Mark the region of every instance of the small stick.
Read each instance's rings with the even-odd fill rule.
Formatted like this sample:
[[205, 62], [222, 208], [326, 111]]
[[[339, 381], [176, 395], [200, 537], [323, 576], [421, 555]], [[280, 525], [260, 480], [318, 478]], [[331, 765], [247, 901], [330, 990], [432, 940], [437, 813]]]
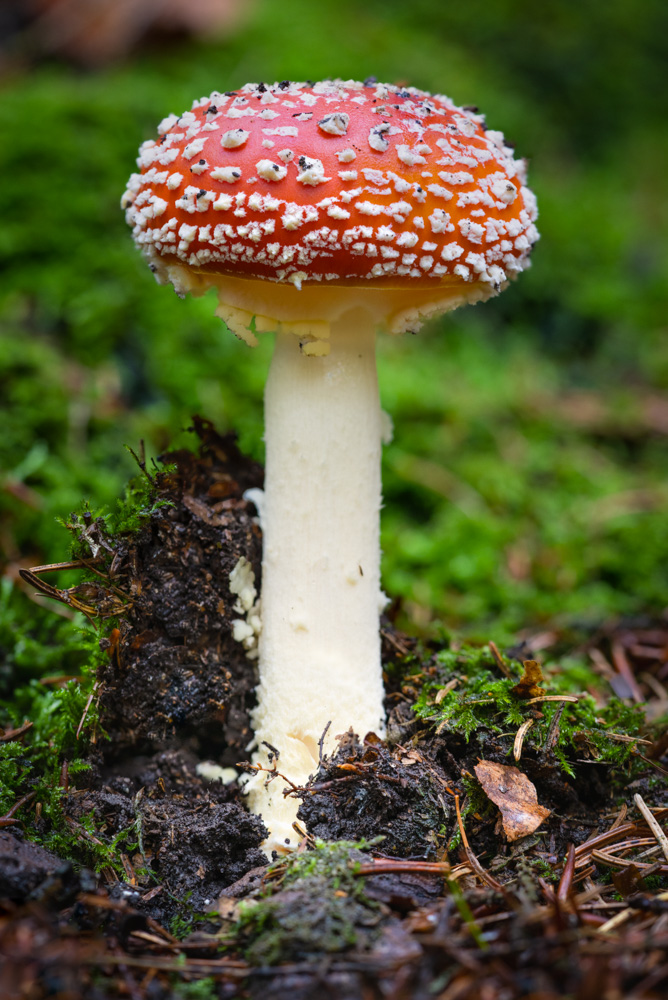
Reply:
[[4, 731], [0, 731], [0, 743], [4, 743], [17, 740], [30, 730], [33, 726], [33, 722], [26, 720], [21, 726], [16, 729]]
[[645, 876], [650, 869], [652, 874], [656, 872], [660, 874], [668, 874], [668, 865], [662, 864], [655, 862], [651, 864], [642, 863], [636, 859], [626, 857], [622, 858], [604, 851], [594, 850], [592, 853], [592, 859], [609, 867], [614, 867], [619, 868], [623, 871], [633, 866]]
[[323, 757], [324, 750], [323, 752], [324, 741], [326, 737], [327, 733], [331, 726], [331, 720], [329, 720], [326, 725], [318, 742], [319, 752], [319, 767], [322, 763]]
[[144, 440], [140, 439], [139, 455], [128, 445], [125, 446], [136, 462], [141, 471], [145, 476], [150, 484], [154, 486], [154, 480], [147, 470], [146, 465]]
[[77, 832], [79, 836], [93, 843], [97, 846], [103, 847], [105, 846], [100, 840], [90, 833], [80, 824], [70, 817], [65, 816], [65, 821], [71, 828]]
[[239, 762], [235, 765], [240, 769], [248, 773], [256, 773], [265, 772], [269, 776], [264, 784], [268, 784], [277, 777], [281, 778], [291, 788], [287, 789], [283, 789], [283, 795], [287, 796], [294, 793], [300, 794], [305, 789], [296, 785], [288, 778], [276, 769], [276, 760], [273, 760], [271, 768], [265, 767], [258, 764], [251, 764], [247, 762]]
[[528, 705], [540, 702], [550, 701], [553, 702], [569, 702], [576, 703], [581, 699], [577, 696], [573, 695], [544, 695], [527, 699], [525, 703]]
[[572, 842], [569, 846], [567, 858], [557, 889], [556, 897], [559, 902], [565, 902], [570, 895], [575, 867], [575, 846]]
[[451, 691], [459, 684], [459, 678], [455, 677], [446, 683], [444, 687], [440, 688], [436, 693], [434, 700], [434, 704], [439, 704], [446, 696]]
[[311, 835], [307, 833], [305, 829], [296, 821], [292, 823], [292, 828], [299, 837], [299, 842], [296, 849], [296, 853], [302, 854], [310, 848], [315, 848], [316, 844], [315, 838]]
[[17, 812], [35, 796], [36, 792], [31, 792], [19, 799], [8, 811], [4, 816], [0, 817], [0, 827], [12, 825], [20, 822], [20, 820], [14, 818]]
[[121, 852], [120, 857], [127, 880], [130, 885], [136, 886], [137, 882], [136, 873], [128, 856]]
[[[576, 857], [579, 858], [585, 853], [594, 847], [604, 846], [608, 844], [619, 840], [619, 834], [636, 833], [638, 824], [632, 822], [628, 822], [619, 826], [615, 824], [605, 833], [596, 835], [580, 845], [576, 849]], [[668, 807], [662, 807], [655, 811], [663, 817], [668, 811]], [[583, 864], [587, 864], [586, 860]]]
[[472, 868], [467, 864], [461, 864], [453, 867], [447, 862], [429, 862], [398, 859], [384, 859], [380, 858], [367, 862], [362, 862], [355, 874], [362, 876], [370, 876], [378, 874], [397, 873], [419, 873], [444, 875], [450, 880], [455, 880], [465, 875], [472, 874]]
[[614, 820], [610, 828], [610, 832], [616, 829], [624, 822], [628, 811], [628, 807], [626, 803], [623, 803], [619, 813]]
[[489, 641], [489, 647], [491, 652], [497, 666], [507, 679], [512, 679], [512, 674], [511, 672], [505, 663], [501, 654], [496, 644], [492, 641]]
[[513, 754], [516, 761], [519, 761], [521, 757], [523, 743], [526, 733], [533, 724], [534, 719], [528, 718], [519, 728], [514, 739]]
[[625, 923], [634, 912], [630, 907], [614, 915], [602, 925], [597, 928], [597, 933], [606, 933], [615, 929], [622, 924]]
[[83, 603], [73, 596], [66, 590], [59, 589], [47, 584], [29, 570], [23, 569], [19, 569], [19, 575], [24, 581], [34, 587], [38, 591], [47, 597], [60, 602], [84, 614], [94, 626], [93, 616], [96, 616], [96, 610], [92, 607]]
[[80, 735], [86, 718], [98, 687], [98, 684], [97, 680], [94, 684], [83, 711], [76, 733], [76, 739], [78, 740]]
[[649, 808], [644, 801], [641, 795], [637, 793], [634, 796], [634, 801], [637, 807], [642, 814], [648, 826], [655, 837], [662, 850], [665, 857], [668, 861], [668, 839]]
[[619, 675], [621, 675], [627, 683], [634, 701], [641, 703], [644, 699], [623, 647], [620, 642], [612, 642], [611, 651], [613, 663]]
[[561, 703], [557, 709], [550, 723], [543, 747], [543, 752], [547, 753], [553, 749], [559, 738], [561, 718], [565, 708], [565, 703]]
[[93, 568], [98, 564], [104, 561], [101, 556], [96, 559], [86, 560], [86, 561], [79, 559], [66, 562], [62, 562], [42, 565], [30, 568], [30, 573], [37, 574], [74, 569], [80, 569], [87, 568], [101, 576], [106, 575]]
[[504, 887], [492, 876], [484, 869], [470, 847], [463, 823], [461, 813], [459, 801], [459, 796], [455, 794], [455, 804], [458, 824], [460, 833], [467, 858], [475, 873], [488, 885], [492, 888], [505, 894]]

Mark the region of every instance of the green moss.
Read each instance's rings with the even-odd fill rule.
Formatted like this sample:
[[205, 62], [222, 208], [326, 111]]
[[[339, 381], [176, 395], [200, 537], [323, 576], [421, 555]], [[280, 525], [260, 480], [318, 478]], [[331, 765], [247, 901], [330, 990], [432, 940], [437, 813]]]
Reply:
[[[532, 721], [523, 743], [523, 752], [530, 750], [542, 755], [549, 735], [552, 743], [547, 752], [554, 755], [563, 771], [573, 776], [576, 761], [586, 756], [611, 765], [610, 779], [620, 784], [645, 767], [637, 757], [637, 747], [633, 739], [642, 739], [648, 728], [642, 708], [611, 696], [604, 705], [598, 705], [590, 693], [579, 693], [577, 702], [543, 700], [530, 704], [531, 699], [519, 696], [515, 691], [523, 672], [519, 663], [506, 660], [506, 669], [510, 676], [502, 676], [489, 647], [465, 647], [456, 650], [446, 649], [436, 654], [437, 676], [424, 684], [414, 708], [418, 716], [440, 730], [464, 735], [468, 743], [472, 734], [484, 741], [486, 735], [496, 734], [511, 756], [515, 732], [527, 719]], [[547, 696], [573, 695], [574, 681], [597, 681], [596, 677], [582, 665], [563, 672], [556, 666], [546, 672], [542, 684]], [[441, 697], [438, 692], [456, 680], [457, 684]]]
[[356, 875], [363, 857], [360, 852], [371, 845], [364, 841], [353, 843], [344, 841], [329, 843], [318, 840], [314, 848], [301, 854], [294, 854], [270, 867], [268, 875], [269, 886], [263, 898], [242, 905], [240, 918], [234, 932], [243, 943], [246, 956], [253, 965], [269, 965], [282, 961], [309, 959], [323, 953], [341, 952], [353, 947], [363, 948], [373, 939], [378, 919], [378, 908], [365, 894], [363, 880]]
[[211, 976], [194, 981], [188, 982], [182, 981], [174, 982], [172, 987], [174, 1000], [215, 1000], [219, 995], [215, 981]]
[[[9, 581], [3, 580], [0, 592], [0, 651], [4, 653], [0, 682], [6, 677], [5, 685], [0, 684], [0, 725], [7, 730], [17, 728], [27, 720], [33, 724], [21, 740], [0, 745], [0, 814], [30, 792], [34, 795], [15, 816], [25, 824], [27, 836], [62, 856], [98, 868], [111, 863], [116, 867], [120, 864], [112, 846], [99, 846], [65, 823], [62, 805], [65, 784], [90, 767], [85, 758], [92, 739], [105, 739], [93, 694], [98, 665], [106, 654], [100, 651], [100, 633], [80, 615], [76, 625], [39, 608], [30, 619], [23, 616], [23, 605]], [[90, 817], [84, 824], [84, 832], [95, 835]], [[40, 819], [36, 824], [34, 811], [38, 802]]]
[[[663, 7], [658, 0], [601, 11], [590, 1], [568, 15], [547, 11], [527, 20], [519, 0], [509, 0], [473, 18], [457, 6], [429, 0], [366, 4], [349, 33], [352, 2], [289, 0], [279, 10], [260, 0], [239, 33], [151, 51], [85, 77], [53, 63], [11, 74], [0, 109], [2, 187], [0, 191], [0, 421], [0, 514], [15, 552], [42, 562], [62, 558], [66, 544], [54, 523], [87, 496], [92, 510], [111, 507], [134, 467], [122, 446], [146, 439], [149, 455], [159, 454], [200, 411], [222, 428], [235, 427], [256, 457], [262, 456], [262, 393], [271, 347], [269, 336], [251, 353], [214, 317], [211, 296], [178, 302], [169, 289], [157, 287], [134, 247], [117, 203], [140, 146], [164, 114], [189, 107], [193, 96], [255, 79], [376, 73], [394, 80], [397, 69], [420, 85], [480, 104], [493, 128], [507, 128], [520, 154], [531, 157], [531, 182], [539, 194], [541, 239], [533, 268], [497, 299], [434, 323], [416, 338], [379, 339], [382, 401], [395, 423], [395, 440], [384, 452], [384, 588], [418, 608], [420, 620], [439, 617], [470, 635], [507, 634], [529, 622], [663, 609], [668, 591], [668, 529], [664, 515], [668, 458], [660, 404], [668, 382], [665, 216], [654, 207], [666, 203], [667, 144], [656, 124], [667, 101], [660, 80]], [[598, 106], [594, 121], [589, 103], [575, 98], [586, 91]], [[31, 491], [33, 504], [17, 497], [17, 484]], [[49, 149], [49, 184], [44, 180], [43, 149]], [[39, 132], [24, 128], [28, 120], [40, 120]], [[618, 64], [635, 68], [620, 78]]]
[[22, 787], [31, 769], [25, 750], [19, 742], [11, 741], [0, 745], [0, 815], [5, 814], [15, 803], [18, 797], [15, 790]]
[[380, 842], [381, 838], [371, 841], [362, 840], [354, 842], [343, 841], [331, 842], [316, 840], [315, 847], [302, 853], [294, 852], [284, 860], [280, 860], [271, 865], [268, 872], [268, 881], [278, 875], [283, 887], [313, 876], [323, 878], [336, 890], [342, 890], [349, 894], [363, 896], [363, 882], [357, 877], [362, 859], [359, 855], [351, 856], [351, 852], [365, 851]]

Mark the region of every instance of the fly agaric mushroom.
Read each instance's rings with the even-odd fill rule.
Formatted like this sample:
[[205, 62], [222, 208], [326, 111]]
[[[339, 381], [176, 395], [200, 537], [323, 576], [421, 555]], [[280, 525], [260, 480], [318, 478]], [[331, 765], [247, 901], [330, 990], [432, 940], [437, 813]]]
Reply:
[[[325, 751], [350, 727], [361, 736], [384, 729], [379, 623], [381, 609], [379, 528], [382, 421], [375, 368], [375, 330], [416, 332], [427, 317], [494, 295], [529, 264], [530, 248], [537, 238], [535, 198], [525, 185], [525, 165], [474, 109], [458, 108], [448, 98], [390, 85], [337, 80], [318, 83], [254, 84], [194, 101], [191, 111], [166, 118], [158, 127], [159, 139], [145, 142], [122, 202], [135, 238], [159, 283], [171, 282], [179, 296], [218, 290], [218, 314], [235, 334], [253, 346], [258, 332], [276, 331], [276, 345], [265, 394], [266, 481], [261, 517], [264, 540], [258, 699], [254, 719], [259, 765], [267, 765], [266, 743], [280, 751], [280, 771], [301, 786], [318, 767], [319, 741], [328, 725]], [[261, 771], [248, 784], [250, 804], [272, 831], [268, 847], [289, 845], [298, 802], [284, 796], [280, 777], [267, 784]]]

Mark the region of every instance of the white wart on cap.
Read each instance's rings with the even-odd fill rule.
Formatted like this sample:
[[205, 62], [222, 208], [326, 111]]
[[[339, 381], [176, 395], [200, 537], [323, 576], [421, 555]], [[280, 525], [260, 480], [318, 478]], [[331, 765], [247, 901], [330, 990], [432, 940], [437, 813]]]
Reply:
[[447, 97], [391, 85], [338, 80], [315, 83], [248, 84], [237, 91], [203, 97], [178, 119], [171, 114], [159, 127], [159, 139], [145, 142], [123, 200], [135, 239], [161, 281], [172, 280], [178, 290], [202, 290], [222, 275], [261, 279], [302, 287], [347, 285], [420, 289], [454, 285], [466, 299], [487, 298], [528, 265], [531, 248], [537, 238], [535, 197], [526, 186], [525, 161], [516, 159], [500, 132], [487, 129], [483, 117], [473, 110], [456, 107]]

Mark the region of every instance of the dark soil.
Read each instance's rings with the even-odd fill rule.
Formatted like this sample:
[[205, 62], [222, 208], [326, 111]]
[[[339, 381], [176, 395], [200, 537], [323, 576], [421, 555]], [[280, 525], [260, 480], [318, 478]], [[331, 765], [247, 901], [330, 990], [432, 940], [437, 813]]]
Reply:
[[32, 898], [38, 888], [55, 876], [66, 881], [77, 881], [70, 878], [72, 866], [38, 845], [24, 839], [20, 832], [7, 830], [0, 833], [0, 898], [15, 902], [19, 902]]
[[131, 596], [132, 604], [122, 616], [118, 640], [111, 651], [107, 669], [102, 671], [100, 708], [110, 740], [104, 747], [105, 756], [120, 757], [127, 749], [131, 754], [157, 746], [180, 745], [189, 738], [201, 755], [234, 764], [252, 736], [248, 713], [256, 681], [253, 668], [240, 644], [232, 639], [232, 621], [237, 618], [228, 584], [230, 574], [241, 557], [251, 562], [259, 588], [261, 569], [261, 533], [255, 521], [256, 509], [241, 496], [246, 489], [263, 485], [262, 467], [240, 455], [232, 435], [219, 436], [208, 422], [196, 417], [194, 429], [201, 441], [200, 455], [185, 450], [164, 455], [162, 461], [175, 466], [174, 472], [159, 473], [155, 481], [155, 497], [170, 504], [155, 511], [137, 535], [110, 541], [113, 547], [113, 582], [119, 590]]
[[[238, 783], [206, 780], [197, 766], [208, 759], [230, 766], [247, 761], [255, 668], [233, 636], [234, 601], [228, 577], [241, 556], [251, 562], [259, 588], [261, 536], [244, 490], [262, 484], [262, 470], [205, 421], [194, 420], [200, 453], [181, 451], [164, 456], [165, 468], [153, 476], [150, 507], [138, 531], [111, 537], [101, 521], [79, 524], [79, 551], [87, 560], [103, 552], [102, 576], [72, 589], [101, 611], [122, 603], [101, 642], [108, 654], [98, 674], [98, 717], [88, 751], [89, 770], [71, 775], [62, 802], [63, 819], [81, 854], [63, 859], [29, 841], [46, 827], [36, 811], [20, 826], [12, 815], [0, 820], [0, 924], [1, 1000], [106, 1000], [113, 997], [148, 1000], [188, 997], [266, 1000], [487, 1000], [660, 998], [668, 983], [668, 902], [655, 890], [668, 867], [642, 815], [620, 811], [604, 771], [582, 758], [574, 778], [565, 776], [554, 755], [527, 747], [520, 766], [551, 813], [538, 832], [509, 844], [501, 830], [498, 810], [487, 801], [473, 777], [479, 761], [508, 764], [508, 741], [482, 727], [466, 742], [459, 732], [435, 729], [413, 717], [414, 677], [435, 677], [434, 652], [399, 633], [388, 620], [383, 625], [383, 660], [387, 669], [388, 741], [346, 735], [301, 795], [299, 819], [306, 835], [297, 853], [269, 867], [260, 846], [266, 832], [260, 820], [246, 811]], [[648, 749], [648, 772], [635, 783], [665, 825], [665, 742]], [[91, 839], [114, 853], [114, 864], [87, 871]], [[656, 644], [668, 635], [665, 623], [653, 626]], [[599, 639], [603, 645], [620, 641], [620, 629]], [[597, 930], [622, 911], [618, 928]], [[347, 843], [322, 848], [315, 839]], [[514, 652], [521, 660], [531, 652], [525, 645]], [[619, 842], [620, 863], [609, 861]], [[633, 639], [625, 648], [648, 649]]]
[[[74, 790], [68, 794], [65, 807], [67, 814], [77, 822], [92, 814], [108, 836], [118, 834], [136, 822], [141, 846], [135, 861], [150, 870], [151, 879], [137, 877], [130, 858], [125, 862], [129, 877], [135, 885], [146, 884], [124, 896], [145, 913], [167, 925], [182, 912], [182, 901], [187, 900], [189, 912], [202, 912], [216, 900], [223, 889], [254, 867], [266, 865], [266, 857], [259, 847], [267, 833], [260, 819], [247, 811], [240, 802], [238, 786], [204, 781], [195, 774], [196, 759], [189, 752], [169, 750], [147, 758], [140, 757], [109, 772], [106, 780], [97, 783], [99, 787]], [[147, 887], [155, 891], [155, 881], [160, 887], [160, 893], [142, 891]]]
[[313, 836], [325, 840], [356, 840], [362, 837], [370, 841], [381, 835], [383, 852], [396, 857], [434, 859], [441, 856], [454, 829], [454, 808], [447, 790], [460, 772], [449, 774], [432, 758], [399, 745], [391, 748], [377, 739], [360, 744], [351, 733], [340, 744], [336, 754], [323, 762], [315, 781], [311, 783], [297, 816]]

